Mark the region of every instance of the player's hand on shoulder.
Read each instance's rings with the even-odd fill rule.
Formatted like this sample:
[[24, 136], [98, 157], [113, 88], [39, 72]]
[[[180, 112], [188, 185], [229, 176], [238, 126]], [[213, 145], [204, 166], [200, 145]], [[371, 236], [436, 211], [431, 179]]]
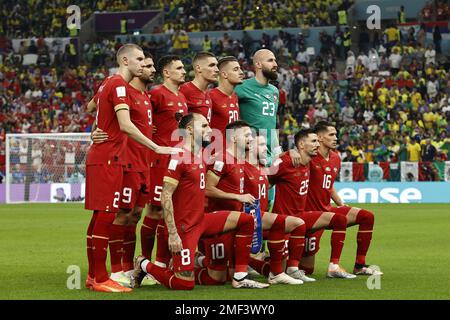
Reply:
[[157, 147], [156, 147], [154, 151], [159, 154], [168, 154], [173, 155], [181, 153], [183, 153], [183, 149], [179, 148], [167, 147], [159, 146]]
[[299, 167], [301, 164], [301, 157], [299, 152], [295, 148], [290, 150], [289, 149], [289, 154], [291, 159], [294, 166], [295, 167]]
[[101, 143], [107, 140], [108, 138], [108, 134], [99, 128], [96, 128], [91, 134], [91, 139], [93, 142], [94, 143]]
[[168, 246], [170, 251], [174, 253], [180, 252], [182, 249], [182, 242], [180, 237], [178, 233], [176, 232], [174, 233], [169, 233], [168, 240]]
[[238, 195], [237, 200], [243, 203], [245, 203], [254, 204], [256, 199], [250, 194], [245, 194], [241, 195]]

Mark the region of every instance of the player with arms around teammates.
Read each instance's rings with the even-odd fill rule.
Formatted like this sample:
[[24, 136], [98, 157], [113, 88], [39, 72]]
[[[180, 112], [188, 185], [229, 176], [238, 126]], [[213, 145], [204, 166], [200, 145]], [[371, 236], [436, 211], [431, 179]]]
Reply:
[[112, 292], [127, 292], [132, 291], [110, 279], [106, 267], [106, 254], [111, 232], [111, 227], [119, 209], [119, 202], [122, 190], [123, 168], [126, 164], [126, 152], [127, 136], [148, 148], [160, 153], [172, 153], [180, 150], [172, 148], [162, 147], [156, 144], [140, 132], [130, 119], [129, 82], [135, 77], [142, 76], [145, 60], [144, 53], [139, 46], [132, 44], [126, 44], [119, 49], [116, 56], [119, 66], [118, 73], [106, 79], [98, 91], [96, 103], [97, 107], [96, 126], [106, 133], [109, 139], [104, 142], [92, 145], [88, 153], [86, 163], [86, 199], [85, 208], [94, 212], [87, 231], [87, 250], [89, 271], [85, 286], [95, 291]]

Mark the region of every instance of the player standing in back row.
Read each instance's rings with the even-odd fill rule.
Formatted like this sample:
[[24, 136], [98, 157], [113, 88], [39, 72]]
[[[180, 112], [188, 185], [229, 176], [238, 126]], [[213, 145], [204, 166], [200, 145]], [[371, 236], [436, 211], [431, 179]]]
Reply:
[[[178, 128], [178, 124], [182, 117], [188, 113], [186, 99], [179, 89], [180, 86], [185, 80], [186, 71], [180, 57], [175, 55], [168, 55], [158, 59], [157, 68], [163, 78], [163, 84], [150, 91], [150, 97], [153, 109], [153, 124], [156, 128], [153, 138], [156, 143], [167, 146], [175, 146], [179, 141], [172, 141], [172, 135]], [[150, 203], [147, 214], [144, 219], [141, 229], [141, 241], [142, 255], [151, 259], [155, 236], [160, 219], [162, 219], [161, 194], [163, 185], [163, 178], [169, 162], [169, 157], [164, 155], [152, 154], [150, 174]]]
[[[306, 210], [311, 211], [327, 211], [342, 215], [347, 218], [347, 226], [359, 225], [357, 237], [357, 250], [356, 259], [353, 272], [357, 275], [381, 275], [384, 274], [374, 267], [366, 264], [366, 255], [371, 242], [374, 223], [374, 214], [366, 210], [354, 207], [346, 206], [335, 190], [334, 183], [340, 170], [341, 161], [339, 155], [334, 151], [337, 144], [337, 133], [336, 129], [331, 123], [321, 121], [317, 124], [314, 130], [318, 137], [320, 145], [317, 155], [312, 158], [310, 168], [310, 185], [306, 205]], [[319, 250], [320, 239], [324, 230], [319, 230], [307, 235], [306, 243], [308, 244], [305, 249], [300, 268], [307, 274], [312, 274], [314, 270], [315, 255]], [[336, 207], [331, 206], [331, 198], [338, 205]]]
[[120, 285], [109, 278], [106, 265], [107, 250], [112, 224], [119, 209], [119, 201], [121, 193], [123, 174], [123, 168], [126, 164], [125, 151], [126, 153], [127, 136], [148, 148], [160, 153], [171, 153], [177, 149], [160, 147], [140, 132], [130, 119], [130, 103], [128, 91], [129, 87], [128, 83], [135, 77], [142, 75], [145, 62], [144, 53], [139, 46], [132, 44], [126, 44], [117, 51], [117, 61], [120, 67], [117, 74], [106, 79], [99, 89], [96, 103], [97, 107], [96, 126], [102, 130], [108, 135], [108, 139], [103, 143], [92, 145], [88, 153], [86, 163], [86, 195], [85, 208], [94, 212], [87, 231], [87, 251], [89, 267], [89, 273], [86, 282], [86, 287], [96, 291], [109, 292], [127, 292], [131, 290]]
[[213, 83], [217, 82], [219, 72], [217, 59], [212, 53], [206, 52], [198, 52], [193, 59], [192, 66], [194, 70], [195, 76], [193, 80], [184, 84], [180, 88], [180, 92], [182, 92], [186, 98], [189, 112], [192, 113], [200, 113], [206, 118], [209, 123], [211, 123], [211, 107], [212, 105], [209, 93], [208, 86]]

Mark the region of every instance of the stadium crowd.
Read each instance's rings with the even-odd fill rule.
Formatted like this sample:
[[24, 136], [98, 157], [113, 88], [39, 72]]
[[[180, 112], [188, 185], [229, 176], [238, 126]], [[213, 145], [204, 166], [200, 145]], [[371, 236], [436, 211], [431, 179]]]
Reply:
[[[308, 27], [334, 25], [339, 21], [338, 12], [348, 10], [354, 1], [344, 0], [318, 0], [296, 1], [292, 0], [282, 1], [251, 1], [247, 0], [233, 1], [229, 0], [223, 1], [200, 0], [195, 1], [189, 0], [176, 1], [177, 5], [177, 9], [166, 21], [163, 27], [163, 32], [172, 33], [177, 30], [185, 30], [189, 32], [193, 32], [213, 30], [243, 30], [268, 29], [282, 27]], [[240, 15], [239, 12], [246, 12], [246, 15]]]

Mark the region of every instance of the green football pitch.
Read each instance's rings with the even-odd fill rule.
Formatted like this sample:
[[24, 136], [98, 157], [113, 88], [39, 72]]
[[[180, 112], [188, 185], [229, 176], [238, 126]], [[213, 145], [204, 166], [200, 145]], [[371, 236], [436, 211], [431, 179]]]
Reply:
[[[91, 216], [80, 204], [28, 204], [26, 205], [0, 205], [0, 299], [146, 299], [164, 300], [173, 299], [259, 299], [263, 300], [356, 299], [450, 299], [449, 285], [450, 281], [450, 205], [436, 204], [398, 204], [362, 205], [376, 214], [376, 223], [373, 240], [368, 256], [368, 263], [379, 265], [385, 274], [380, 280], [374, 279], [370, 282], [375, 289], [368, 289], [367, 278], [360, 276], [353, 280], [327, 279], [325, 275], [330, 250], [329, 241], [330, 231], [324, 234], [316, 263], [315, 278], [319, 281], [298, 286], [273, 286], [264, 290], [233, 290], [230, 285], [216, 287], [198, 286], [191, 292], [173, 292], [161, 286], [150, 286], [137, 289], [127, 294], [111, 294], [91, 292], [83, 287], [87, 269], [85, 242], [85, 232]], [[348, 231], [341, 262], [348, 271], [352, 270], [356, 248], [356, 235], [357, 227], [352, 227]], [[67, 273], [69, 266], [79, 266], [81, 273], [81, 289], [67, 289], [68, 278], [74, 273]], [[137, 252], [141, 251], [138, 238]]]

